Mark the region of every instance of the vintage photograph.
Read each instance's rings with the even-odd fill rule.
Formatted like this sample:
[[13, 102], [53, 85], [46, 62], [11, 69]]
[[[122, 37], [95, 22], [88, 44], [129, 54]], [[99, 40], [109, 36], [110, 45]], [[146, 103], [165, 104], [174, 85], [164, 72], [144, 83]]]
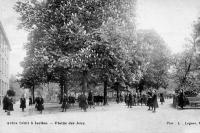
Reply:
[[0, 133], [113, 133], [200, 133], [200, 0], [0, 0]]

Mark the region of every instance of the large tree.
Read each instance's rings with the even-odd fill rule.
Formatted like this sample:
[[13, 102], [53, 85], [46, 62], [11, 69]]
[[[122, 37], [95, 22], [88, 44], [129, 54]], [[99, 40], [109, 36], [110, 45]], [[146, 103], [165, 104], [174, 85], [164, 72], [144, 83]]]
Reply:
[[[134, 45], [133, 40], [129, 39], [133, 37], [135, 28], [134, 25], [135, 0], [110, 0], [106, 1], [102, 0], [72, 0], [68, 1], [62, 0], [49, 0], [45, 2], [39, 2], [36, 0], [31, 1], [17, 2], [15, 8], [20, 15], [21, 24], [18, 26], [30, 32], [30, 39], [26, 46], [28, 53], [30, 53], [29, 59], [38, 63], [39, 66], [43, 67], [44, 73], [46, 76], [48, 81], [52, 80], [57, 82], [60, 81], [66, 81], [66, 77], [68, 77], [70, 72], [71, 75], [77, 74], [82, 76], [82, 89], [84, 93], [87, 89], [88, 81], [91, 74], [100, 76], [97, 77], [107, 77], [102, 79], [107, 80], [113, 72], [112, 71], [124, 70], [125, 63], [127, 59], [126, 55], [131, 45]], [[105, 36], [107, 31], [102, 29], [111, 21], [118, 23], [118, 27], [124, 27], [122, 28], [113, 27], [112, 34], [106, 40]], [[121, 78], [124, 77], [123, 71], [114, 74]], [[119, 35], [119, 30], [123, 29], [121, 33]], [[99, 33], [101, 35], [96, 35], [95, 33]], [[103, 50], [107, 50], [104, 52], [99, 52]], [[110, 63], [113, 66], [109, 66]], [[96, 71], [99, 71], [98, 75]], [[59, 82], [60, 84], [64, 83]]]
[[141, 30], [139, 31], [138, 32], [138, 42], [140, 47], [138, 51], [138, 55], [141, 55], [142, 58], [140, 60], [140, 68], [142, 76], [142, 77], [138, 85], [138, 88], [141, 92], [145, 87], [150, 88], [148, 87], [153, 87], [157, 89], [160, 87], [162, 87], [166, 88], [167, 86], [168, 79], [169, 61], [170, 54], [169, 50], [166, 45], [166, 44], [162, 38], [159, 34], [152, 30]]

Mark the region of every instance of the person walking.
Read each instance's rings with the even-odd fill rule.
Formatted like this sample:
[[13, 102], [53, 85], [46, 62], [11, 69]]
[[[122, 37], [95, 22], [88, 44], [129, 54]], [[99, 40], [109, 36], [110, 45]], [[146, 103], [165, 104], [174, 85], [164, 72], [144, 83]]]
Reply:
[[90, 109], [93, 105], [93, 109], [94, 108], [93, 104], [94, 106], [94, 101], [93, 96], [91, 90], [88, 95], [88, 99], [86, 100], [88, 100], [88, 104], [90, 107]]
[[164, 98], [163, 93], [160, 93], [160, 101], [162, 105], [165, 101]]
[[153, 112], [156, 112], [156, 108], [158, 108], [157, 95], [156, 89], [155, 91], [154, 89], [152, 98], [153, 108]]
[[14, 110], [13, 107], [13, 101], [12, 97], [8, 96], [7, 103], [6, 101], [7, 106], [6, 104], [7, 108], [7, 115], [11, 115], [10, 112]]
[[43, 106], [44, 101], [41, 95], [35, 99], [36, 103], [36, 107], [39, 112], [40, 110], [41, 115], [42, 113], [42, 112], [44, 109], [44, 104]]
[[178, 97], [179, 104], [178, 104], [181, 108], [182, 110], [184, 106], [184, 94], [183, 89], [181, 89]]
[[4, 109], [6, 113], [8, 109], [8, 95], [6, 94], [3, 99], [3, 111]]
[[147, 93], [147, 106], [149, 107], [148, 110], [151, 110], [151, 106], [153, 109], [152, 100], [152, 93], [153, 92], [149, 91]]
[[29, 97], [29, 105], [30, 107], [33, 103], [32, 99], [33, 98]]
[[125, 96], [125, 100], [124, 100], [126, 105], [128, 106], [128, 97], [129, 97], [127, 93]]
[[22, 110], [23, 113], [24, 111], [24, 110], [26, 107], [26, 100], [23, 94], [22, 97], [20, 99], [20, 107]]
[[62, 107], [62, 112], [66, 112], [68, 102], [68, 98], [66, 94], [65, 93], [62, 101], [62, 104], [61, 109]]
[[130, 93], [128, 97], [128, 109], [129, 107], [132, 108], [132, 94]]
[[79, 98], [79, 107], [85, 111], [86, 112], [88, 110], [86, 110], [88, 106], [87, 103], [87, 99], [85, 95], [83, 94], [81, 94]]

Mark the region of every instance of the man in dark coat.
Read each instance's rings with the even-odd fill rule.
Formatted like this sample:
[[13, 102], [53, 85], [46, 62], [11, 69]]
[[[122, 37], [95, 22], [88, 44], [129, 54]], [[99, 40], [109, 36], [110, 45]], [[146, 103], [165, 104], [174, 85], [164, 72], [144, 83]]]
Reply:
[[68, 102], [68, 98], [66, 94], [65, 93], [62, 101], [62, 104], [61, 109], [62, 107], [62, 112], [66, 112]]
[[184, 106], [184, 93], [182, 89], [181, 90], [179, 94], [178, 99], [179, 103], [178, 104], [181, 108], [182, 110]]
[[26, 107], [26, 100], [23, 95], [21, 99], [20, 97], [20, 108], [22, 108], [22, 112], [24, 112], [24, 110]]
[[94, 101], [93, 96], [91, 90], [88, 95], [88, 104], [90, 107], [90, 109], [93, 105], [93, 109], [94, 108], [93, 104], [94, 106]]
[[8, 109], [8, 96], [6, 94], [3, 99], [3, 111], [4, 109], [6, 113]]
[[39, 112], [40, 110], [41, 115], [42, 113], [42, 112], [44, 109], [44, 104], [43, 106], [44, 101], [41, 95], [40, 97], [38, 97], [35, 99], [36, 103], [36, 107]]
[[132, 108], [132, 97], [131, 92], [128, 97], [128, 107]]

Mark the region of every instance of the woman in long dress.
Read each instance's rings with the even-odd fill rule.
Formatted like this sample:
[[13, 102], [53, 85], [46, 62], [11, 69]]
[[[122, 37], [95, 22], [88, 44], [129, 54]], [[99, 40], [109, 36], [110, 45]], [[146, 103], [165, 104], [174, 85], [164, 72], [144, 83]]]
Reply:
[[85, 111], [86, 112], [87, 107], [88, 109], [87, 99], [85, 95], [83, 94], [82, 93], [79, 97], [79, 107]]

